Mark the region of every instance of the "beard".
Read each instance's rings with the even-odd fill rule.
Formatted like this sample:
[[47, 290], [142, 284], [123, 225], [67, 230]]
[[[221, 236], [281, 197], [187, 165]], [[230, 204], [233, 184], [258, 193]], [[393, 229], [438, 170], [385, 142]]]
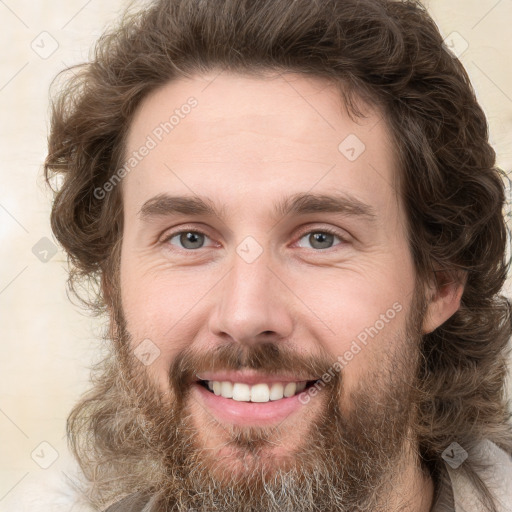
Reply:
[[[406, 505], [389, 507], [393, 492], [404, 473], [406, 456], [417, 448], [416, 430], [417, 378], [420, 357], [421, 325], [424, 309], [423, 295], [415, 293], [404, 331], [388, 344], [393, 349], [376, 360], [349, 393], [344, 386], [344, 372], [332, 372], [335, 355], [305, 356], [281, 344], [269, 342], [247, 345], [227, 343], [208, 351], [197, 352], [191, 347], [180, 352], [171, 363], [168, 373], [168, 388], [165, 392], [158, 386], [149, 366], [144, 366], [133, 353], [133, 344], [120, 303], [113, 310], [107, 355], [95, 368], [93, 389], [75, 406], [68, 419], [68, 434], [71, 448], [87, 480], [81, 489], [99, 509], [137, 491], [148, 502], [144, 511], [295, 512], [299, 511], [384, 512], [408, 509]], [[194, 400], [191, 386], [200, 371], [253, 369], [266, 374], [285, 372], [322, 376], [331, 369], [332, 379], [322, 385], [314, 414], [308, 415], [308, 403], [297, 413], [308, 419], [305, 434], [290, 448], [282, 449], [294, 430], [285, 425], [259, 427], [221, 424], [210, 415], [208, 422], [197, 423], [198, 402]], [[213, 449], [204, 445], [210, 432], [220, 432], [223, 440]]]

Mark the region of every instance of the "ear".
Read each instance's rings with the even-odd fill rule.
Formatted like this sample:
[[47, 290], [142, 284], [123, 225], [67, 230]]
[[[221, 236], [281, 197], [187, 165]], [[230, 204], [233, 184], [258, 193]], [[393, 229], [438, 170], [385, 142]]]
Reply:
[[439, 270], [433, 272], [435, 277], [435, 282], [430, 284], [426, 292], [429, 301], [426, 313], [423, 322], [422, 330], [423, 334], [431, 333], [451, 317], [459, 308], [467, 277], [467, 272], [454, 272]]

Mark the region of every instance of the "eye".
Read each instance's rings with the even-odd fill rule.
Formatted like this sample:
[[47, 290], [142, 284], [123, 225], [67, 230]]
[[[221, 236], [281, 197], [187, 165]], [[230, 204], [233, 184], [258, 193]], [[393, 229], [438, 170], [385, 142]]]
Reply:
[[[195, 230], [181, 230], [167, 235], [162, 241], [163, 244], [178, 245], [179, 249], [191, 251], [204, 248], [205, 240], [210, 238], [206, 234], [201, 231]], [[340, 245], [347, 241], [336, 230], [328, 228], [311, 230], [302, 234], [297, 243], [300, 247], [305, 247], [300, 242], [305, 239], [311, 244], [311, 248], [317, 250], [326, 250], [332, 248], [335, 238], [341, 243], [335, 245]]]
[[346, 242], [337, 231], [329, 228], [325, 228], [323, 229], [309, 231], [302, 235], [298, 242], [300, 247], [304, 247], [300, 243], [301, 240], [306, 239], [311, 245], [313, 249], [323, 250], [332, 248], [334, 239], [338, 239], [341, 243]]
[[175, 240], [180, 244], [182, 249], [187, 250], [193, 250], [202, 248], [205, 240], [208, 236], [206, 234], [196, 230], [185, 230], [183, 231], [175, 232], [166, 237], [161, 243], [170, 243], [172, 246], [177, 244], [172, 242]]

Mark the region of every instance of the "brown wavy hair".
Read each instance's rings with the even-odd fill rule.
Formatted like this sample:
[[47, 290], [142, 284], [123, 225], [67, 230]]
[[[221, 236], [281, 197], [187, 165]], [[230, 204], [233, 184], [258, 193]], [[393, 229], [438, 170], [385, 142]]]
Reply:
[[[460, 308], [448, 321], [423, 338], [420, 378], [425, 396], [420, 405], [419, 449], [425, 465], [441, 479], [448, 479], [440, 453], [455, 440], [471, 454], [460, 468], [480, 490], [490, 510], [495, 510], [491, 496], [476, 472], [483, 462], [471, 455], [478, 442], [487, 438], [512, 455], [512, 435], [505, 386], [508, 341], [512, 332], [511, 303], [500, 294], [511, 262], [506, 261], [507, 232], [503, 211], [505, 203], [504, 172], [495, 166], [495, 154], [488, 140], [487, 123], [462, 64], [445, 47], [437, 27], [419, 1], [365, 0], [163, 0], [149, 3], [140, 11], [127, 11], [119, 24], [99, 38], [90, 62], [69, 69], [54, 96], [45, 173], [48, 184], [56, 174], [63, 177], [61, 188], [56, 189], [51, 218], [52, 231], [69, 255], [69, 289], [93, 314], [104, 314], [113, 302], [123, 229], [121, 187], [116, 187], [100, 200], [93, 192], [108, 181], [124, 162], [125, 137], [135, 110], [149, 93], [169, 81], [218, 69], [256, 75], [265, 71], [296, 72], [326, 79], [338, 85], [352, 116], [361, 116], [356, 97], [383, 110], [400, 159], [396, 186], [407, 213], [409, 243], [419, 281], [441, 283], [441, 277], [466, 281]], [[73, 416], [77, 416], [83, 404], [77, 404]]]

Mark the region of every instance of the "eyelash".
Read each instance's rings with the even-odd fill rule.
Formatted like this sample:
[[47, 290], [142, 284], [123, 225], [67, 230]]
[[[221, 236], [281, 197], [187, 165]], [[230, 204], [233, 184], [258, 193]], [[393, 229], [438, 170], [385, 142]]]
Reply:
[[[326, 227], [324, 228], [311, 229], [301, 232], [296, 241], [297, 242], [301, 240], [306, 235], [316, 233], [330, 234], [336, 236], [340, 241], [340, 245], [349, 242], [337, 229]], [[185, 233], [192, 233], [204, 235], [204, 236], [209, 238], [208, 234], [201, 230], [196, 228], [192, 229], [185, 229], [181, 229], [170, 233], [161, 240], [161, 244], [169, 244], [169, 241], [176, 236]], [[327, 252], [336, 248], [335, 246], [325, 249], [308, 249], [315, 252]], [[178, 247], [179, 250], [189, 252], [195, 252], [206, 247], [202, 247], [198, 249], [187, 249]]]

